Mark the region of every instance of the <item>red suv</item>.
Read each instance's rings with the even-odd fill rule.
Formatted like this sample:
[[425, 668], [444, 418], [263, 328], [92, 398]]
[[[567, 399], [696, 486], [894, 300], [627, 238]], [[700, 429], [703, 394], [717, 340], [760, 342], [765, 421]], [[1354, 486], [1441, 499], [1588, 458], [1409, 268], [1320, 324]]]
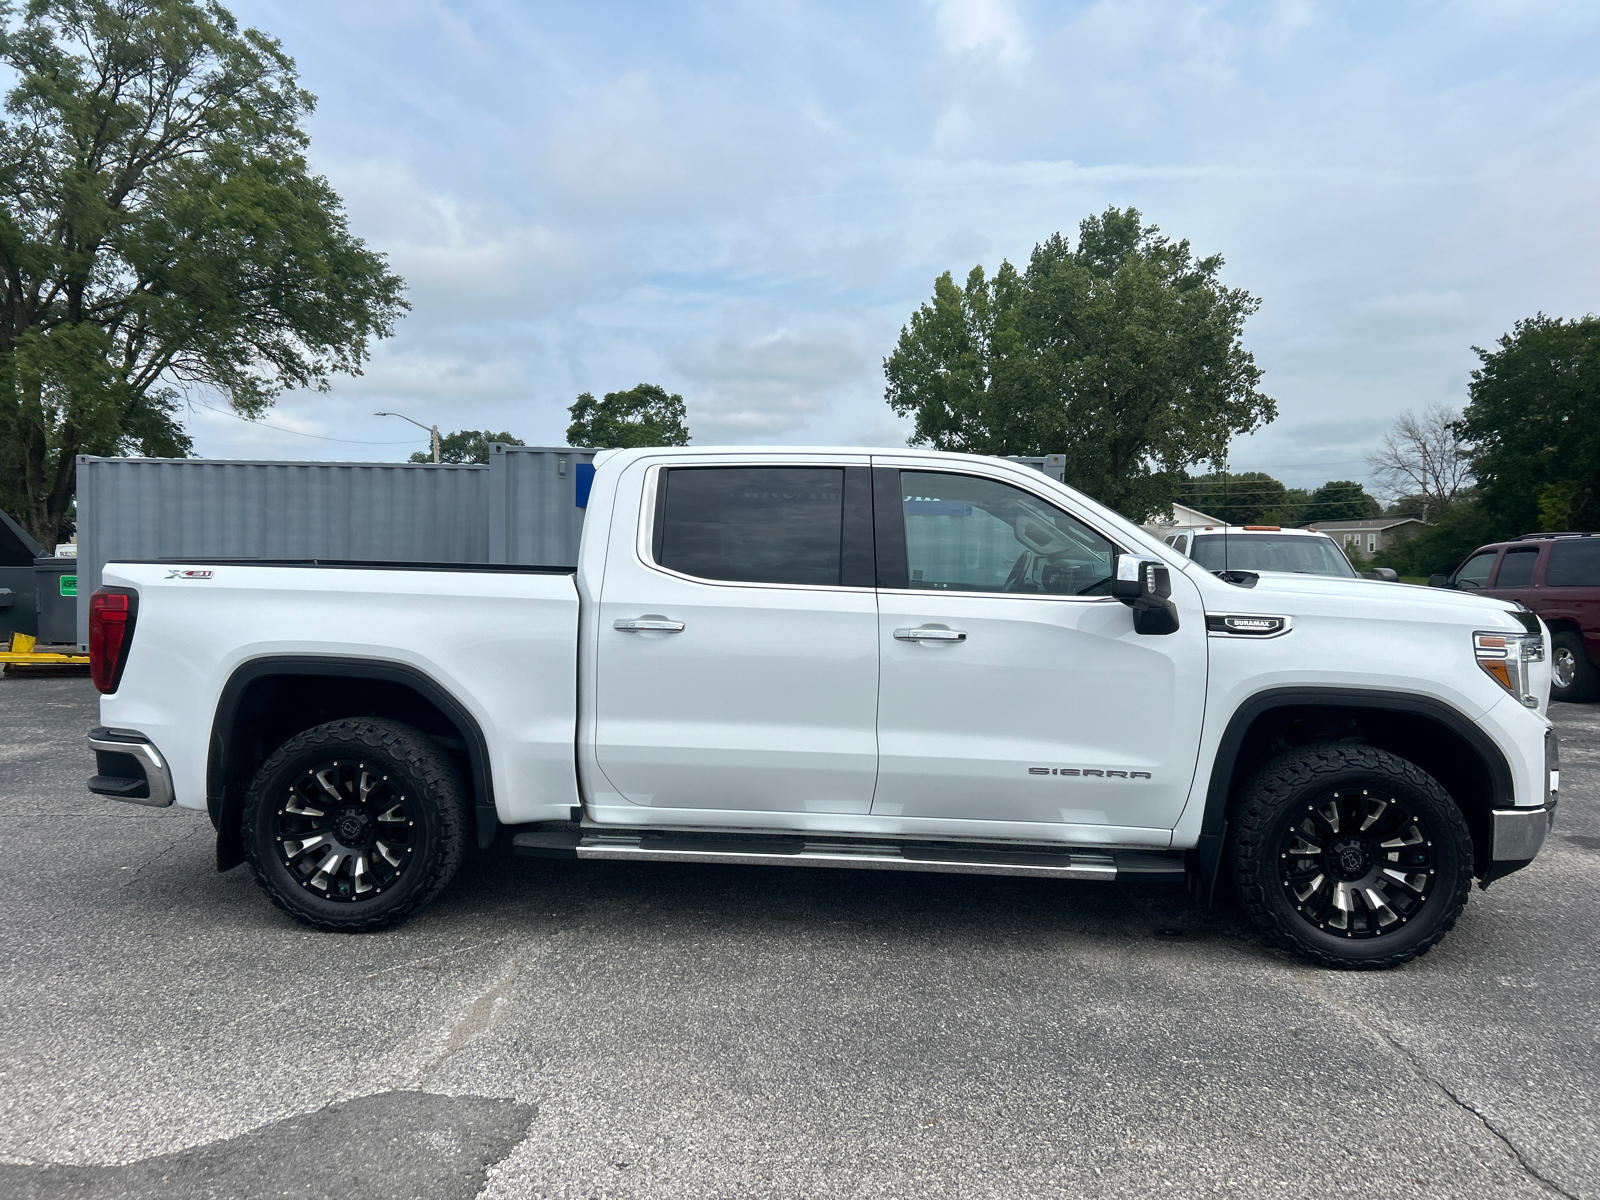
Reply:
[[1600, 533], [1537, 533], [1513, 541], [1480, 547], [1448, 576], [1434, 575], [1429, 584], [1476, 591], [1521, 603], [1541, 616], [1552, 634], [1553, 699], [1571, 702], [1590, 701], [1600, 692], [1600, 556]]

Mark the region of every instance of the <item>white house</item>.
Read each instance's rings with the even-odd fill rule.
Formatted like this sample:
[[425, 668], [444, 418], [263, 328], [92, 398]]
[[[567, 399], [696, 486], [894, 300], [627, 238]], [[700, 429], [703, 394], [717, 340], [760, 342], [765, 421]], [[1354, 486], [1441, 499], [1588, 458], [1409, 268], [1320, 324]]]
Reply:
[[1180, 503], [1174, 503], [1169, 512], [1161, 514], [1140, 526], [1147, 532], [1163, 538], [1175, 529], [1199, 526], [1225, 527], [1227, 523], [1201, 511]]

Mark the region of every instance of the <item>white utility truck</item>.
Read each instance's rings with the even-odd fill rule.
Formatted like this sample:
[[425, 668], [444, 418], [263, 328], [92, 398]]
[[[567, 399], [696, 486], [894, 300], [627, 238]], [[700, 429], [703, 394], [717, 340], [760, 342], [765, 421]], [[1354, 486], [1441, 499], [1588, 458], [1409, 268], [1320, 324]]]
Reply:
[[1422, 954], [1452, 928], [1476, 876], [1485, 886], [1535, 858], [1554, 819], [1558, 778], [1543, 625], [1519, 605], [1450, 591], [1270, 571], [1213, 573], [1103, 506], [1025, 466], [985, 457], [907, 450], [688, 448], [611, 451], [597, 457], [577, 568], [251, 560], [110, 564], [92, 601], [91, 652], [102, 704], [93, 792], [139, 803], [207, 808], [216, 829], [219, 870], [247, 862], [270, 900], [295, 919], [325, 930], [377, 930], [408, 917], [451, 881], [471, 841], [487, 847], [501, 831], [531, 856], [994, 874], [1068, 880], [1188, 881], [1207, 899], [1223, 883], [1270, 939], [1327, 965], [1382, 968]]

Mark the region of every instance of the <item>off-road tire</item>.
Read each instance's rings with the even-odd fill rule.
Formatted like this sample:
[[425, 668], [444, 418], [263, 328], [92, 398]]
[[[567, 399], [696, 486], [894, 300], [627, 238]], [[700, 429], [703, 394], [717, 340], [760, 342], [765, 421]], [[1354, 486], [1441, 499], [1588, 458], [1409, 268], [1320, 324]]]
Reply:
[[[1461, 810], [1436, 780], [1412, 763], [1386, 751], [1352, 742], [1301, 747], [1271, 760], [1252, 777], [1231, 809], [1229, 826], [1232, 874], [1238, 899], [1246, 913], [1276, 947], [1293, 951], [1320, 965], [1348, 969], [1386, 969], [1405, 963], [1428, 951], [1453, 927], [1470, 893], [1474, 848]], [[1315, 925], [1315, 919], [1296, 907], [1296, 890], [1289, 877], [1297, 825], [1315, 808], [1334, 796], [1391, 796], [1400, 813], [1409, 815], [1424, 841], [1416, 853], [1428, 855], [1426, 891], [1417, 907], [1378, 932], [1357, 935]], [[1376, 927], [1381, 913], [1363, 900], [1361, 919]], [[1373, 856], [1371, 871], [1387, 866], [1373, 852], [1357, 850]], [[1395, 884], [1387, 884], [1397, 895], [1412, 899]], [[1352, 824], [1349, 839], [1360, 837]]]
[[1600, 694], [1600, 672], [1588, 659], [1584, 639], [1581, 634], [1569, 631], [1554, 634], [1552, 641], [1552, 671], [1559, 655], [1566, 653], [1571, 655], [1572, 681], [1566, 688], [1556, 686], [1553, 678], [1551, 697], [1553, 701], [1584, 703], [1592, 701]]
[[[460, 774], [443, 750], [422, 732], [398, 721], [377, 718], [348, 718], [316, 726], [289, 739], [269, 756], [252, 780], [243, 808], [241, 829], [246, 856], [256, 880], [275, 906], [305, 925], [333, 932], [371, 932], [399, 925], [443, 890], [460, 868], [470, 831], [468, 796]], [[404, 802], [407, 845], [380, 848], [404, 859], [388, 886], [367, 889], [375, 894], [337, 900], [322, 897], [294, 870], [283, 849], [285, 804], [293, 786], [322, 765], [335, 763], [371, 771]], [[350, 811], [362, 819], [353, 800]]]

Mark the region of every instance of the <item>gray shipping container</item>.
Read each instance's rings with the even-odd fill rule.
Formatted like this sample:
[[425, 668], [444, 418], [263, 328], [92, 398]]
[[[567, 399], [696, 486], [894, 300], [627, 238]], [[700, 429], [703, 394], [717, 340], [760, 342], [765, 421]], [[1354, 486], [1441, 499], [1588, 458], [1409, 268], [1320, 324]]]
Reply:
[[583, 515], [576, 501], [586, 499], [593, 449], [496, 446], [486, 465], [289, 462], [79, 457], [78, 468], [78, 643], [87, 644], [87, 598], [99, 585], [106, 562], [168, 558], [245, 558], [552, 565], [575, 565]]

